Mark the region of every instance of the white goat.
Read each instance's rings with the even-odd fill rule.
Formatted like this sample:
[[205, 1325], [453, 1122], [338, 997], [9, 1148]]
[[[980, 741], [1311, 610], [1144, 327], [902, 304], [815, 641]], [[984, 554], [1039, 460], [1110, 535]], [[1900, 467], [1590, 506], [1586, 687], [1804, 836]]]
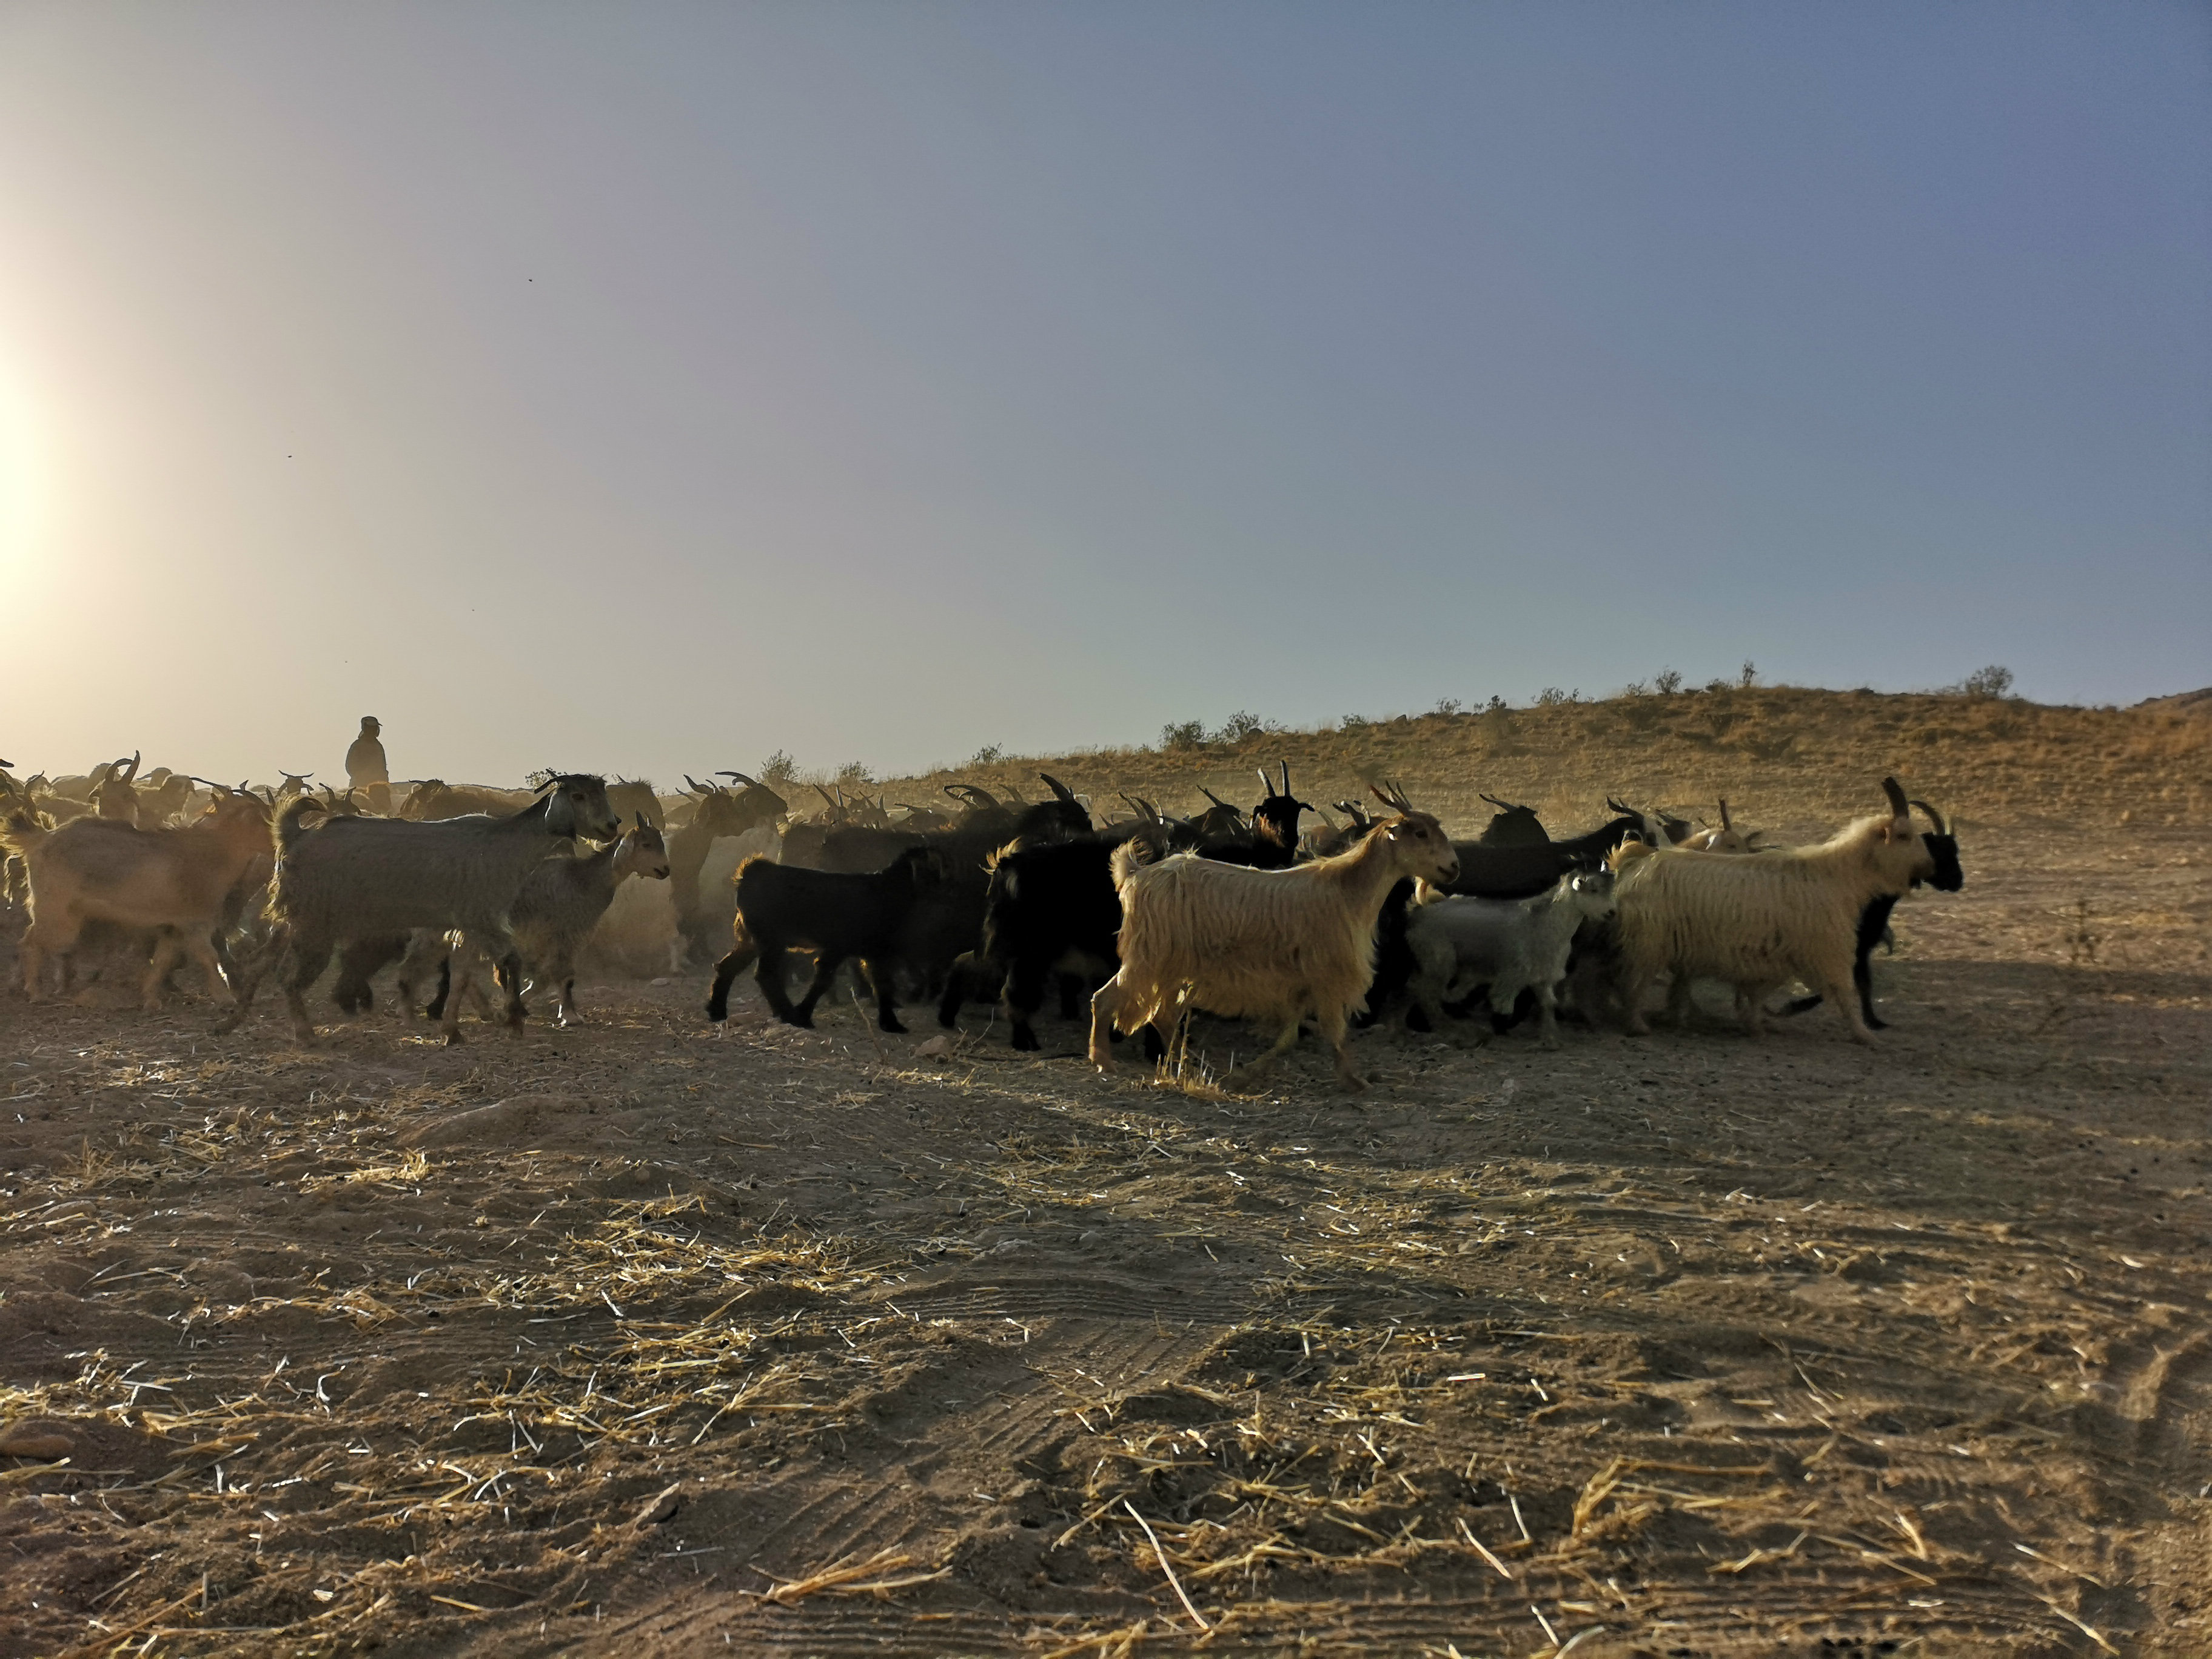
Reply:
[[1736, 830], [1733, 826], [1727, 801], [1723, 799], [1718, 801], [1722, 825], [1718, 829], [1709, 828], [1692, 833], [1679, 843], [1682, 850], [1729, 854], [1744, 854], [1760, 850], [1755, 844], [1760, 832], [1754, 830], [1747, 833]]
[[1510, 1014], [1522, 989], [1534, 990], [1540, 1010], [1541, 1039], [1547, 1048], [1557, 1048], [1557, 988], [1565, 975], [1574, 937], [1584, 921], [1601, 921], [1614, 913], [1613, 877], [1606, 871], [1565, 874], [1551, 890], [1519, 902], [1455, 896], [1416, 907], [1408, 916], [1407, 940], [1418, 965], [1413, 994], [1417, 1006], [1434, 1022], [1439, 1005], [1487, 983], [1489, 1009], [1498, 1017]]
[[1444, 885], [1457, 876], [1458, 860], [1438, 820], [1408, 805], [1402, 794], [1377, 793], [1399, 815], [1378, 824], [1349, 853], [1284, 869], [1260, 870], [1178, 854], [1147, 865], [1134, 843], [1115, 849], [1111, 867], [1123, 910], [1118, 973], [1093, 997], [1090, 1058], [1103, 1073], [1112, 1066], [1109, 1033], [1151, 1024], [1164, 1043], [1188, 1006], [1275, 1024], [1279, 1034], [1272, 1049], [1229, 1080], [1255, 1074], [1295, 1043], [1302, 1018], [1310, 1014], [1334, 1049], [1338, 1079], [1347, 1090], [1364, 1088], [1346, 1051], [1348, 1018], [1363, 1006], [1374, 975], [1376, 918], [1392, 887], [1408, 878]]
[[1824, 843], [1742, 857], [1716, 857], [1677, 850], [1625, 848], [1617, 864], [1622, 991], [1627, 1030], [1640, 1036], [1649, 1030], [1642, 1012], [1643, 998], [1657, 975], [1674, 975], [1677, 1006], [1686, 1002], [1689, 979], [1703, 975], [1731, 983], [1746, 1029], [1754, 1036], [1763, 1029], [1763, 998], [1795, 977], [1824, 995], [1842, 1012], [1854, 1040], [1871, 1043], [1851, 981], [1859, 918], [1869, 901], [1902, 894], [1935, 872], [1935, 859], [1912, 823], [1906, 799], [1894, 777], [1882, 781], [1892, 812], [1853, 822]]

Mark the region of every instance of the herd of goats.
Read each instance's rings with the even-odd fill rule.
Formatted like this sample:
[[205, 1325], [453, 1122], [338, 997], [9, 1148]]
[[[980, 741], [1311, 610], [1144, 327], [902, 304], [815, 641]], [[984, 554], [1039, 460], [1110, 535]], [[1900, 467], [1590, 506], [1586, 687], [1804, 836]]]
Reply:
[[[945, 810], [823, 797], [826, 811], [802, 819], [773, 787], [740, 772], [663, 798], [648, 785], [547, 771], [520, 792], [416, 784], [386, 817], [298, 776], [259, 791], [138, 767], [136, 757], [73, 777], [17, 779], [0, 761], [0, 823], [7, 906], [28, 909], [20, 953], [26, 995], [70, 991], [77, 951], [90, 941], [143, 964], [142, 1001], [157, 1008], [186, 956], [203, 967], [231, 1030], [272, 975], [302, 1042], [316, 1038], [306, 997], [336, 957], [332, 1000], [348, 1015], [374, 1006], [373, 976], [396, 963], [399, 1006], [434, 1018], [454, 1042], [464, 1002], [520, 1029], [531, 988], [549, 988], [562, 1024], [574, 1019], [577, 960], [630, 877], [670, 884], [672, 963], [715, 961], [706, 1015], [725, 1020], [732, 980], [749, 967], [777, 1018], [803, 1027], [848, 962], [873, 997], [881, 1030], [898, 1033], [901, 1001], [930, 1000], [949, 1029], [969, 1000], [1002, 1000], [1016, 1049], [1030, 1050], [1049, 988], [1072, 1020], [1090, 990], [1090, 1060], [1109, 1069], [1115, 1040], [1140, 1032], [1148, 1060], [1172, 1057], [1194, 1012], [1255, 1021], [1274, 1041], [1231, 1085], [1289, 1050], [1309, 1024], [1330, 1042], [1342, 1085], [1363, 1087], [1347, 1052], [1348, 1027], [1401, 1012], [1408, 1029], [1429, 1031], [1444, 1012], [1486, 1014], [1498, 1030], [1534, 1012], [1545, 1045], [1558, 1046], [1558, 1012], [1640, 1035], [1662, 981], [1669, 1013], [1686, 1019], [1695, 980], [1727, 984], [1746, 1030], [1759, 1032], [1772, 995], [1802, 985], [1783, 1013], [1832, 1002], [1860, 1042], [1876, 1028], [1869, 964], [1897, 900], [1915, 885], [1961, 886], [1957, 843], [1936, 811], [1883, 779], [1884, 808], [1808, 847], [1760, 848], [1727, 817], [1714, 830], [1609, 799], [1610, 820], [1583, 835], [1555, 840], [1529, 807], [1503, 802], [1479, 838], [1456, 841], [1394, 786], [1327, 813], [1295, 797], [1286, 763], [1249, 812], [1214, 795], [1195, 817], [1173, 817], [1138, 799], [1109, 819], [1048, 775], [1048, 799], [1003, 800], [975, 785], [951, 785]], [[812, 957], [812, 980], [795, 1003], [786, 982], [791, 952]]]

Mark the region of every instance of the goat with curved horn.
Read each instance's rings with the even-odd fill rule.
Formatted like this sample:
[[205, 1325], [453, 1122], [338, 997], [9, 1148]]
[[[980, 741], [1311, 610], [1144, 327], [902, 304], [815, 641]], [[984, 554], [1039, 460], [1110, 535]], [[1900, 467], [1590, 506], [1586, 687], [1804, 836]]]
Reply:
[[1916, 799], [1910, 801], [1909, 805], [1918, 809], [1926, 814], [1938, 835], [1949, 835], [1948, 826], [1939, 812], [1929, 803]]
[[1053, 792], [1056, 798], [1065, 802], [1074, 803], [1077, 799], [1066, 785], [1054, 776], [1040, 772], [1038, 776]]
[[715, 775], [729, 778], [750, 787], [758, 787], [758, 780], [740, 771], [726, 770], [719, 770]]

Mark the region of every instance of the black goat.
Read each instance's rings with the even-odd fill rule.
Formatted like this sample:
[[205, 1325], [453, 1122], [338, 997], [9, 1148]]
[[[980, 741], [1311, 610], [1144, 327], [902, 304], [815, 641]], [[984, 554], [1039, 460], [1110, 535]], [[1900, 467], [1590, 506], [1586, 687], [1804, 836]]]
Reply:
[[[1887, 1029], [1887, 1024], [1876, 1016], [1872, 1000], [1870, 961], [1873, 950], [1889, 936], [1890, 917], [1898, 901], [1896, 895], [1884, 895], [1869, 901], [1859, 917], [1853, 977], [1865, 1022], [1871, 1030]], [[1964, 878], [1956, 838], [1948, 829], [1937, 811], [1924, 801], [1910, 802], [1926, 814], [1936, 827], [1922, 839], [1935, 861], [1935, 871], [1927, 884], [1940, 891], [1954, 892], [1962, 889]], [[1803, 1013], [1820, 1006], [1823, 997], [1817, 993], [1792, 1000], [1777, 1012], [1788, 1017]]]
[[[877, 994], [878, 1028], [890, 1033], [905, 1031], [896, 1017], [896, 959], [916, 899], [943, 880], [943, 858], [933, 849], [912, 847], [899, 854], [887, 869], [868, 873], [823, 872], [790, 867], [760, 856], [749, 860], [737, 872], [736, 944], [717, 965], [706, 1012], [714, 1023], [726, 1018], [729, 986], [738, 972], [757, 961], [757, 981], [773, 1011], [787, 1024], [810, 1028], [814, 1008], [847, 957], [859, 957]], [[784, 952], [793, 948], [810, 949], [817, 957], [814, 979], [798, 1006], [789, 1002], [784, 982]]]
[[[1301, 813], [1314, 810], [1310, 805], [1297, 799], [1291, 791], [1287, 762], [1279, 763], [1279, 781], [1270, 780], [1263, 769], [1255, 769], [1266, 794], [1249, 815], [1249, 827], [1225, 836], [1201, 835], [1194, 847], [1200, 856], [1213, 860], [1265, 869], [1287, 868], [1298, 856], [1298, 822]], [[1198, 821], [1201, 825], [1218, 816], [1211, 811]]]
[[1532, 806], [1507, 802], [1486, 793], [1478, 798], [1498, 808], [1480, 838], [1480, 844], [1489, 846], [1542, 846], [1550, 844], [1550, 838]]
[[1123, 915], [1111, 873], [1111, 855], [1123, 842], [1141, 838], [1152, 847], [1154, 857], [1174, 848], [1178, 826], [1155, 817], [1115, 826], [1109, 833], [1073, 842], [1006, 848], [994, 860], [987, 896], [981, 949], [968, 958], [969, 971], [951, 975], [939, 1008], [939, 1024], [951, 1028], [968, 996], [988, 993], [981, 981], [1003, 980], [1013, 1048], [1031, 1052], [1040, 1048], [1032, 1024], [1053, 975], [1061, 975], [1063, 1014], [1078, 1016], [1066, 991], [1072, 975], [1109, 976], [1119, 968], [1117, 938]]
[[1550, 890], [1565, 873], [1598, 867], [1611, 851], [1630, 836], [1646, 834], [1646, 819], [1610, 800], [1607, 804], [1622, 815], [1589, 832], [1564, 841], [1548, 840], [1533, 844], [1495, 845], [1484, 841], [1455, 842], [1461, 872], [1449, 890], [1451, 893], [1496, 898], [1524, 898]]

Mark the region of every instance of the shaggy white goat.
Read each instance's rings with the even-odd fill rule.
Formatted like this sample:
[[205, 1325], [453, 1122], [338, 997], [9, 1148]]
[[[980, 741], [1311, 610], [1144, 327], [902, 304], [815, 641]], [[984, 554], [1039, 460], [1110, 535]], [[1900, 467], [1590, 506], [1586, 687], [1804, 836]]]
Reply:
[[1436, 818], [1410, 807], [1402, 795], [1377, 793], [1399, 815], [1376, 825], [1351, 852], [1285, 869], [1259, 870], [1179, 854], [1147, 865], [1134, 843], [1115, 849], [1112, 870], [1123, 910], [1118, 973], [1094, 996], [1090, 1058], [1103, 1072], [1110, 1068], [1109, 1030], [1133, 1031], [1149, 1023], [1166, 1042], [1187, 1006], [1274, 1024], [1279, 1034], [1272, 1049], [1230, 1079], [1254, 1075], [1294, 1044], [1302, 1018], [1310, 1014], [1334, 1050], [1337, 1076], [1347, 1090], [1365, 1087], [1346, 1052], [1347, 1020], [1363, 1006], [1374, 975], [1376, 916], [1393, 886], [1409, 877], [1443, 885], [1456, 877], [1458, 863], [1450, 842]]
[[1658, 975], [1671, 974], [1683, 988], [1691, 977], [1709, 977], [1731, 983], [1746, 1029], [1754, 1036], [1763, 1029], [1763, 998], [1795, 977], [1826, 997], [1843, 1013], [1854, 1040], [1871, 1043], [1851, 981], [1859, 917], [1870, 899], [1902, 894], [1935, 872], [1935, 859], [1913, 826], [1905, 797], [1893, 777], [1882, 781], [1892, 812], [1853, 822], [1824, 843], [1744, 857], [1717, 857], [1678, 850], [1626, 848], [1617, 866], [1622, 994], [1628, 1031], [1644, 1035], [1643, 997]]

